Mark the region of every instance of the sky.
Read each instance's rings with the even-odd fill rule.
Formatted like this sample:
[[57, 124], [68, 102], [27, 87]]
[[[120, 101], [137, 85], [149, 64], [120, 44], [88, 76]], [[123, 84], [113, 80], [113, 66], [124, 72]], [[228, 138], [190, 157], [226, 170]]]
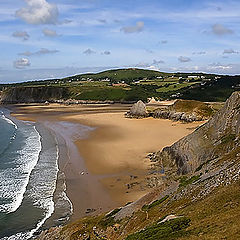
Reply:
[[224, 74], [240, 74], [240, 1], [222, 0], [125, 0], [118, 1], [112, 0], [0, 0], [0, 83], [8, 83], [42, 79], [57, 78], [87, 72], [98, 72], [106, 69], [136, 67], [168, 72], [206, 72]]

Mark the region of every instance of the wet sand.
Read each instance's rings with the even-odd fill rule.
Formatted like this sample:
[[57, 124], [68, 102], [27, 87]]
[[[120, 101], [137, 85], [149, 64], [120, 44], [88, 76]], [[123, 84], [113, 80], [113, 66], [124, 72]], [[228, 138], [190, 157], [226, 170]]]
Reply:
[[[66, 176], [67, 188], [67, 193], [74, 206], [74, 214], [73, 219], [87, 215], [87, 208], [93, 214], [97, 214], [126, 204], [136, 200], [150, 191], [146, 184], [145, 178], [147, 177], [150, 164], [150, 160], [146, 157], [149, 153], [161, 150], [163, 147], [168, 146], [191, 132], [203, 122], [185, 124], [173, 122], [169, 120], [155, 119], [151, 118], [143, 119], [129, 119], [124, 117], [124, 114], [130, 106], [126, 105], [87, 105], [67, 106], [55, 104], [49, 105], [18, 105], [13, 108], [14, 111], [13, 116], [23, 120], [31, 120], [43, 122], [48, 127], [55, 131], [57, 135], [61, 136], [64, 140], [69, 152], [69, 159], [61, 160], [60, 167], [64, 172]], [[93, 128], [87, 132], [85, 137], [76, 136], [76, 132], [81, 131], [78, 127], [83, 125]], [[62, 122], [75, 124], [71, 131], [62, 127]]]

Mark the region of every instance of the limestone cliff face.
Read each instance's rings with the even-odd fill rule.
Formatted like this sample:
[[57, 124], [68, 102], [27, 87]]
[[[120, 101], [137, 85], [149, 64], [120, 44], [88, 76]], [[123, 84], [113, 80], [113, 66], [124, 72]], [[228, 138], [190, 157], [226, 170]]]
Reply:
[[68, 96], [68, 90], [67, 88], [59, 87], [50, 87], [44, 86], [46, 87], [20, 87], [10, 88], [1, 93], [1, 102], [6, 103], [26, 103], [33, 102], [31, 103], [38, 102], [43, 102], [48, 101], [65, 98]]
[[[234, 229], [230, 229], [239, 214], [240, 158], [240, 92], [235, 92], [227, 101], [222, 109], [217, 113], [205, 124], [200, 127], [191, 134], [183, 138], [171, 146], [164, 149], [163, 151], [156, 153], [153, 159], [157, 168], [163, 168], [167, 176], [160, 176], [162, 183], [151, 192], [135, 202], [128, 204], [120, 209], [116, 209], [106, 215], [83, 219], [63, 227], [58, 227], [47, 230], [39, 236], [39, 240], [54, 239], [108, 239], [112, 240], [133, 239], [165, 239], [165, 234], [163, 238], [154, 237], [156, 226], [160, 226], [159, 231], [162, 231], [160, 219], [164, 216], [188, 216], [191, 221], [191, 229], [183, 239], [218, 239], [227, 236], [226, 239], [230, 239], [237, 234], [232, 232], [239, 229], [239, 225], [234, 225]], [[147, 233], [144, 238], [137, 238], [138, 234]], [[154, 231], [147, 231], [154, 226]], [[215, 237], [220, 231], [219, 238]], [[211, 231], [202, 231], [202, 229], [207, 229]], [[187, 174], [188, 175], [179, 177], [179, 175]], [[156, 178], [159, 171], [156, 171]]]
[[234, 92], [226, 102], [223, 108], [217, 113], [205, 124], [200, 127], [191, 134], [183, 138], [171, 146], [163, 149], [163, 151], [156, 153], [155, 160], [160, 168], [163, 168], [167, 176], [171, 176], [192, 173], [203, 164], [212, 160], [220, 158], [229, 153], [234, 149], [236, 149], [240, 144], [239, 135], [240, 137], [240, 92]]

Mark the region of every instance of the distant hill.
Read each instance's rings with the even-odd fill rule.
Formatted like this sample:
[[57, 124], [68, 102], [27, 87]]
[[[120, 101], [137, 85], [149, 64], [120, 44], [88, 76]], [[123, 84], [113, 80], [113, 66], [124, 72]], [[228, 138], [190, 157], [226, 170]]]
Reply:
[[[69, 99], [82, 100], [125, 102], [141, 100], [145, 101], [149, 98], [153, 97], [160, 100], [181, 98], [184, 99], [204, 101], [225, 101], [231, 94], [233, 92], [240, 89], [240, 76], [225, 76], [201, 73], [167, 73], [149, 70], [134, 68], [128, 68], [126, 69], [117, 69], [96, 73], [81, 74], [60, 79], [43, 80], [26, 82], [14, 84], [4, 84], [0, 85], [0, 91], [5, 89], [5, 92], [11, 93], [12, 92], [8, 89], [22, 87], [36, 87], [41, 88], [41, 92], [50, 87], [61, 88], [65, 88], [65, 93], [61, 95], [63, 100]], [[46, 100], [52, 99], [53, 94], [49, 99], [45, 93], [40, 93], [41, 96], [46, 96]], [[20, 92], [24, 92], [22, 88]]]
[[62, 79], [65, 80], [77, 80], [87, 79], [89, 78], [95, 80], [105, 79], [109, 79], [113, 82], [125, 81], [130, 82], [134, 80], [143, 80], [144, 78], [151, 79], [158, 78], [156, 77], [167, 76], [171, 74], [157, 71], [149, 70], [134, 68], [128, 68], [126, 69], [119, 69], [109, 70], [98, 73], [96, 73], [82, 74]]

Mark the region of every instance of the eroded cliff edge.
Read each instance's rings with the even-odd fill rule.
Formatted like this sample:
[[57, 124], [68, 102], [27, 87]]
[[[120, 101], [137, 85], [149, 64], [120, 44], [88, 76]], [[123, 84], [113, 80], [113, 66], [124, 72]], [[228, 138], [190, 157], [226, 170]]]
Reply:
[[68, 98], [69, 94], [69, 92], [68, 88], [53, 86], [55, 87], [47, 86], [41, 87], [35, 86], [37, 87], [19, 87], [9, 88], [5, 90], [1, 93], [0, 99], [2, 103], [8, 103], [6, 104], [17, 103], [39, 103], [47, 101], [57, 100], [61, 99]]
[[166, 240], [175, 239], [240, 239], [240, 224], [237, 220], [240, 216], [240, 131], [240, 92], [235, 92], [227, 101], [222, 109], [217, 113], [206, 123], [187, 136], [170, 146], [154, 154], [152, 168], [156, 173], [151, 177], [159, 179], [159, 185], [149, 194], [135, 202], [106, 214], [99, 216], [82, 219], [66, 226], [53, 228], [42, 233], [39, 239], [125, 239], [129, 240], [162, 239]]
[[216, 160], [226, 155], [239, 146], [240, 118], [240, 92], [234, 92], [230, 98], [226, 102], [223, 108], [212, 117], [208, 122], [201, 126], [191, 134], [183, 138], [171, 146], [163, 149], [163, 151], [159, 151], [155, 156], [156, 166], [164, 169], [166, 176], [180, 175], [184, 174], [193, 173], [196, 169], [213, 160]]

